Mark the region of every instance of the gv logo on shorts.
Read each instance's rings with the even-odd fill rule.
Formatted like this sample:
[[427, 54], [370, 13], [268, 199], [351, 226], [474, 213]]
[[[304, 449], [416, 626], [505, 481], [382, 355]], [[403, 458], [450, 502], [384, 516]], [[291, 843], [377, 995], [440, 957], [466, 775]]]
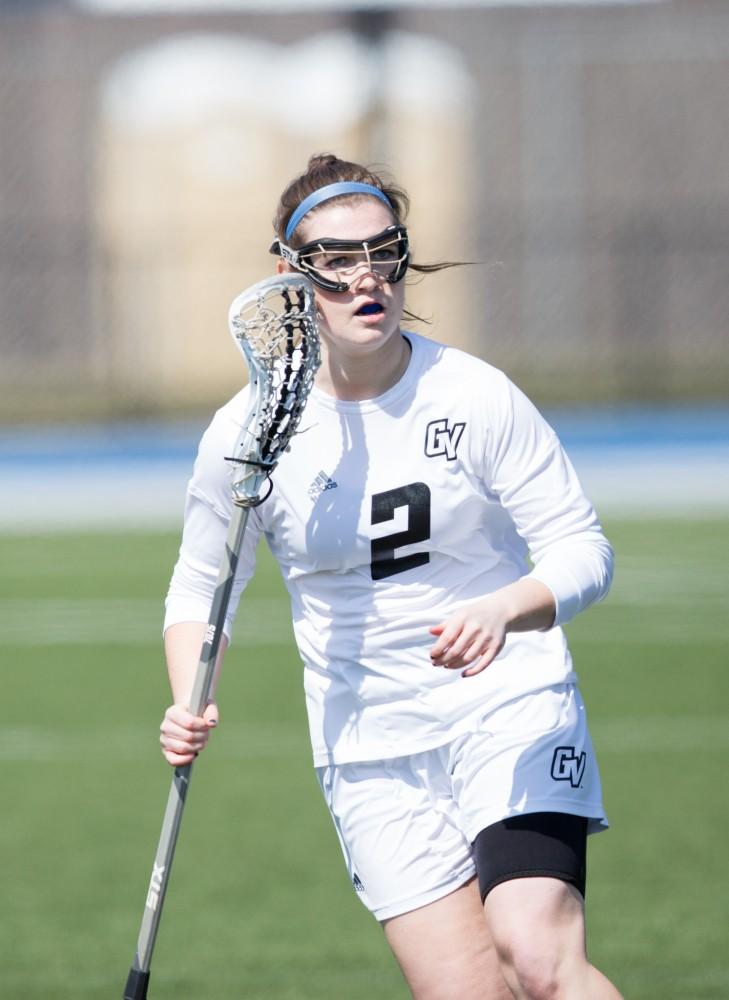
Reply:
[[552, 778], [557, 781], [569, 781], [573, 788], [578, 788], [582, 780], [586, 764], [586, 752], [577, 753], [575, 747], [570, 746], [556, 747], [552, 760], [551, 771]]
[[446, 418], [430, 421], [426, 428], [424, 452], [427, 457], [436, 457], [444, 454], [449, 462], [456, 459], [459, 442], [466, 426], [465, 422], [457, 422], [450, 427]]

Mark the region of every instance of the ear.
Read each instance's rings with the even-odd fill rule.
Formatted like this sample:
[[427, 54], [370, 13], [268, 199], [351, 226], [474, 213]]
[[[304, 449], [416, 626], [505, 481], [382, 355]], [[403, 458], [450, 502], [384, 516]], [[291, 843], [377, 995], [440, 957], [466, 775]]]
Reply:
[[293, 269], [283, 259], [279, 258], [276, 265], [276, 273], [279, 274], [285, 273], [290, 271]]

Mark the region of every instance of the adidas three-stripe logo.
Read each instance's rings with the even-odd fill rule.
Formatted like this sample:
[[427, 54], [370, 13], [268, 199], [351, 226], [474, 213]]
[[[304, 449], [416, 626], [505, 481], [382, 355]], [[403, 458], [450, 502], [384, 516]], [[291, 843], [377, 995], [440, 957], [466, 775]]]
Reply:
[[317, 475], [307, 490], [309, 496], [314, 502], [326, 490], [337, 488], [338, 484], [322, 470]]

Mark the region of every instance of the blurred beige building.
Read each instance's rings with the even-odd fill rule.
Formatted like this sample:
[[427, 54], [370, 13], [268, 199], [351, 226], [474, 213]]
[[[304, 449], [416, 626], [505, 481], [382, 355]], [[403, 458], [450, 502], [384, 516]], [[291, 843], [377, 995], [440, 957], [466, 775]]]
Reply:
[[[105, 311], [114, 376], [166, 406], [209, 401], [225, 386], [232, 391], [246, 375], [224, 326], [229, 302], [244, 288], [274, 272], [275, 260], [266, 252], [274, 235], [272, 220], [280, 192], [313, 151], [332, 149], [358, 159], [370, 159], [371, 116], [381, 87], [367, 87], [367, 80], [387, 81], [387, 100], [377, 114], [377, 125], [396, 135], [412, 159], [403, 172], [416, 209], [413, 216], [419, 253], [432, 258], [447, 231], [467, 232], [469, 84], [457, 53], [430, 39], [393, 31], [382, 41], [382, 67], [372, 65], [374, 55], [350, 31], [329, 31], [286, 47], [232, 33], [177, 35], [124, 58], [105, 80], [100, 111], [95, 219], [101, 256], [107, 261]], [[448, 321], [457, 340], [467, 342], [464, 272], [453, 272], [439, 280], [439, 293], [449, 295]], [[425, 297], [420, 287], [408, 297], [416, 312]], [[436, 144], [421, 141], [436, 128], [443, 141]]]
[[584, 400], [726, 399], [729, 375], [729, 7], [723, 0], [667, 0], [653, 3], [564, 7], [406, 7], [387, 13], [101, 14], [65, 3], [0, 7], [0, 420], [178, 412], [214, 407], [241, 384], [246, 372], [225, 327], [228, 304], [241, 289], [270, 273], [274, 260], [266, 253], [278, 192], [316, 150], [387, 164], [412, 195], [411, 231], [417, 258], [473, 260], [471, 266], [433, 276], [409, 288], [409, 306], [433, 323], [420, 328], [504, 367], [540, 404]]

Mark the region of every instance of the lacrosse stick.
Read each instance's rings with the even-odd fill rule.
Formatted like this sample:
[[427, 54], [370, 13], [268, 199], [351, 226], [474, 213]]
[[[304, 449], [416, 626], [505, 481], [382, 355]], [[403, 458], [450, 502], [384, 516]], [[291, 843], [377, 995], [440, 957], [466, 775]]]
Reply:
[[[257, 283], [234, 300], [229, 313], [230, 330], [248, 365], [250, 378], [250, 404], [234, 454], [227, 459], [232, 463], [231, 489], [234, 506], [195, 679], [189, 708], [193, 715], [202, 715], [210, 694], [218, 651], [230, 600], [242, 541], [251, 508], [263, 502], [271, 491], [270, 476], [296, 430], [320, 360], [313, 289], [307, 278], [289, 273]], [[125, 987], [124, 1000], [146, 1000], [151, 960], [191, 775], [192, 763], [175, 768], [146, 900], [135, 957]], [[268, 482], [268, 489], [262, 497], [261, 492]]]

